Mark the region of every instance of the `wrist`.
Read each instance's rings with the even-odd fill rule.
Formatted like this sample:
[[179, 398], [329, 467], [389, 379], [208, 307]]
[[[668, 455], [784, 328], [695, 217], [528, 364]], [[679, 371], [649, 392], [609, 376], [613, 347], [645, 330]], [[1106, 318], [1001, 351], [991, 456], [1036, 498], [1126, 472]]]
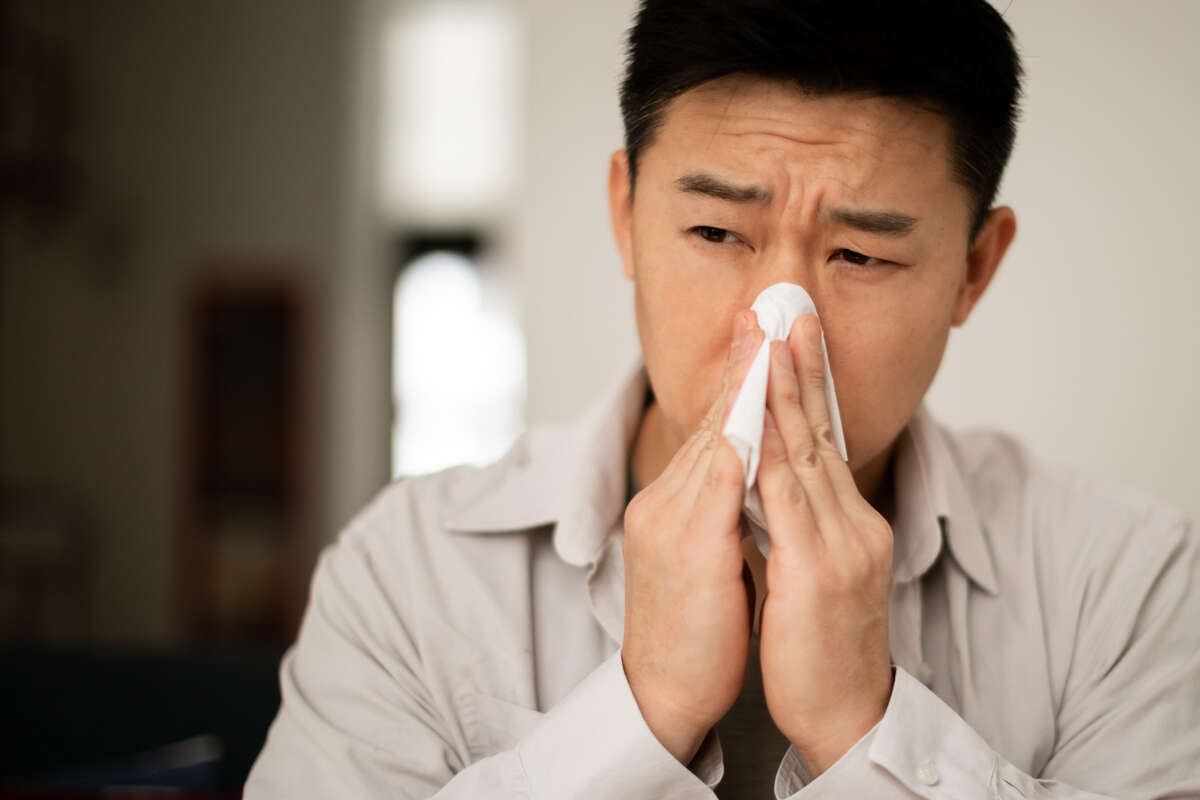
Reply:
[[855, 730], [833, 732], [828, 736], [818, 740], [801, 742], [789, 740], [804, 762], [812, 779], [815, 779], [834, 765], [844, 755], [852, 749], [855, 745], [872, 728], [868, 727], [862, 733]]
[[644, 702], [635, 691], [634, 698], [647, 726], [655, 737], [670, 754], [685, 766], [689, 765], [699, 748], [710, 726], [700, 726], [682, 721], [676, 716], [650, 702]]
[[672, 724], [664, 720], [652, 722], [647, 718], [647, 724], [654, 736], [671, 755], [684, 766], [688, 766], [694, 758], [705, 738], [707, 730], [698, 732]]
[[650, 694], [631, 680], [627, 669], [626, 678], [629, 683], [630, 689], [643, 720], [654, 736], [673, 757], [685, 766], [689, 765], [703, 741], [711, 725], [701, 725], [689, 723], [649, 699]]
[[887, 695], [881, 702], [860, 713], [843, 713], [828, 722], [815, 721], [802, 732], [789, 735], [788, 739], [803, 759], [814, 779], [832, 766], [847, 752], [851, 749], [882, 720], [890, 703], [891, 688], [894, 682], [894, 670], [893, 683], [889, 684]]

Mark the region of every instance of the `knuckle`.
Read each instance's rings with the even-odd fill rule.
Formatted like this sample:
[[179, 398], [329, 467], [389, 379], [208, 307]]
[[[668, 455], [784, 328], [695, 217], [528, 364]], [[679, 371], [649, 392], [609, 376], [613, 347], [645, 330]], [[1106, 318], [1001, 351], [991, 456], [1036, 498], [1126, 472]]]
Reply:
[[[710, 441], [715, 435], [711, 426], [707, 424], [702, 424], [692, 435], [683, 447], [696, 448], [698, 452], [702, 452], [710, 446]], [[694, 469], [697, 462], [693, 461], [691, 468]]]
[[825, 379], [823, 365], [818, 364], [810, 366], [804, 370], [804, 379], [807, 385], [813, 388], [819, 389], [824, 387]]
[[760, 476], [760, 489], [764, 496], [769, 498], [774, 502], [779, 502], [788, 507], [793, 507], [806, 502], [806, 494], [801, 484], [791, 476], [785, 472], [777, 470]]
[[876, 547], [884, 546], [890, 555], [893, 536], [892, 530], [886, 519], [875, 509], [868, 507], [864, 518], [857, 525], [858, 529], [862, 531], [866, 540]]
[[[803, 492], [797, 482], [784, 470], [776, 468], [774, 469], [762, 469], [758, 475], [758, 489], [762, 494], [763, 499], [768, 499], [791, 505], [796, 504], [803, 496]], [[780, 458], [776, 465], [787, 459]]]
[[716, 487], [737, 487], [743, 479], [740, 461], [733, 455], [722, 449], [711, 463], [708, 478], [710, 484]]
[[652, 530], [659, 526], [663, 520], [664, 510], [652, 486], [635, 495], [627, 506], [624, 515], [624, 526], [627, 534], [635, 535], [642, 530]]
[[788, 408], [801, 406], [801, 396], [799, 386], [793, 381], [784, 384], [781, 388], [781, 397]]
[[645, 524], [648, 514], [646, 495], [646, 490], [634, 496], [626, 508], [624, 515], [624, 526], [626, 531], [630, 532], [638, 530]]
[[845, 548], [839, 561], [839, 571], [844, 582], [844, 586], [848, 588], [860, 586], [875, 574], [875, 559], [861, 546], [851, 546]]
[[867, 540], [873, 553], [880, 563], [889, 568], [893, 557], [893, 537], [890, 527], [885, 523], [881, 526], [869, 526]]
[[773, 468], [787, 463], [788, 459], [788, 454], [777, 436], [764, 436], [761, 454], [761, 464], [769, 468]]
[[828, 422], [822, 422], [815, 427], [814, 434], [816, 440], [830, 447], [834, 447], [834, 437], [832, 425]]
[[846, 577], [852, 581], [854, 586], [890, 578], [892, 566], [892, 550], [890, 542], [870, 535], [860, 535], [851, 539], [849, 545], [845, 548], [843, 570]]
[[815, 470], [819, 466], [820, 462], [819, 455], [813, 447], [811, 442], [801, 440], [790, 445], [789, 456], [791, 462], [796, 465], [803, 468], [807, 471]]
[[783, 487], [783, 499], [789, 505], [794, 506], [806, 502], [806, 495], [805, 491], [799, 482], [792, 480], [785, 483]]

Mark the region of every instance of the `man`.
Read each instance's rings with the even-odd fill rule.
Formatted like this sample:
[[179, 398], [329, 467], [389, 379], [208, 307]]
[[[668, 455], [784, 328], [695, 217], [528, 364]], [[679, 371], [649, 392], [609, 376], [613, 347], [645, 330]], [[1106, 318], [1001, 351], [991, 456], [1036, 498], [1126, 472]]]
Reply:
[[[531, 431], [497, 465], [457, 469], [388, 486], [321, 558], [301, 636], [282, 666], [283, 705], [245, 790], [247, 798], [765, 798], [1200, 797], [1200, 540], [1183, 515], [1137, 494], [1052, 470], [1006, 436], [942, 430], [921, 407], [952, 328], [968, 320], [1016, 232], [1012, 209], [990, 207], [1012, 145], [1020, 69], [1007, 24], [986, 2], [751, 2], [646, 0], [634, 23], [622, 96], [627, 148], [613, 155], [608, 186], [613, 229], [634, 294], [644, 361], [576, 426]], [[800, 317], [786, 342], [772, 343], [759, 483], [771, 547], [765, 562], [739, 522], [745, 488], [740, 460], [719, 431], [762, 336], [748, 307], [762, 289], [780, 281], [804, 285], [821, 315]], [[837, 392], [849, 460], [835, 449], [824, 392], [822, 332]]]

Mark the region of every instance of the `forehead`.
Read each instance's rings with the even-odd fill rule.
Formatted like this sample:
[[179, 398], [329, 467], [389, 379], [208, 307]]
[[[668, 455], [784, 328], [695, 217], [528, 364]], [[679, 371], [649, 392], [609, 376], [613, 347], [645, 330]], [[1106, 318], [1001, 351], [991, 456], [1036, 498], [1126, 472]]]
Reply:
[[844, 94], [813, 96], [784, 81], [733, 74], [690, 89], [670, 102], [644, 160], [671, 171], [710, 167], [762, 181], [799, 179], [809, 183], [827, 178], [849, 196], [868, 194], [877, 199], [900, 199], [894, 195], [963, 195], [954, 180], [950, 157], [951, 130], [946, 118], [904, 100]]

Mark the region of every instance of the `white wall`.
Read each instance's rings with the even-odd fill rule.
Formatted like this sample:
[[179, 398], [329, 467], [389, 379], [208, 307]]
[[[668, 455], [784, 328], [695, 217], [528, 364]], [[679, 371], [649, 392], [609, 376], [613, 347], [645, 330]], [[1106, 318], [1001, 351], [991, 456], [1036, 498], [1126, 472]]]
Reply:
[[[929, 395], [930, 407], [951, 425], [984, 424], [1012, 430], [1044, 454], [1149, 489], [1200, 518], [1193, 454], [1200, 446], [1198, 360], [1200, 325], [1191, 307], [1200, 292], [1200, 273], [1190, 231], [1200, 179], [1200, 113], [1195, 99], [1200, 65], [1192, 34], [1200, 28], [1200, 3], [1183, 0], [1131, 3], [1124, 0], [997, 0], [1016, 33], [1027, 71], [1025, 115], [1001, 200], [1016, 207], [1021, 231], [995, 283], [965, 327], [954, 333], [942, 370]], [[521, 213], [515, 220], [515, 259], [523, 283], [524, 321], [529, 342], [529, 422], [568, 418], [609, 382], [637, 347], [630, 296], [608, 228], [605, 186], [608, 153], [622, 144], [617, 99], [622, 34], [634, 5], [627, 0], [609, 3], [525, 1], [530, 13], [530, 115]]]
[[524, 145], [522, 181], [513, 222], [513, 254], [524, 310], [522, 321], [528, 345], [527, 419], [530, 423], [569, 419], [615, 379], [638, 351], [630, 284], [625, 280], [609, 228], [606, 187], [609, 154], [623, 145], [617, 93], [622, 61], [622, 39], [635, 5], [629, 0], [602, 2], [547, 0], [524, 0], [528, 40], [527, 87], [528, 124]]
[[1200, 292], [1200, 262], [1193, 242], [1200, 175], [1200, 106], [1196, 102], [1200, 63], [1193, 36], [1200, 27], [1200, 4], [1188, 0], [1043, 2], [1014, 0], [1006, 15], [1015, 30], [1027, 72], [1023, 122], [999, 200], [1017, 210], [1019, 233], [992, 287], [964, 328], [954, 333], [943, 366], [928, 398], [931, 409], [951, 425], [993, 424], [1015, 432], [1045, 456], [1147, 488], [1200, 519], [1200, 497], [1195, 460], [1200, 438], [1196, 409], [1200, 402], [1200, 319], [1194, 307]]

